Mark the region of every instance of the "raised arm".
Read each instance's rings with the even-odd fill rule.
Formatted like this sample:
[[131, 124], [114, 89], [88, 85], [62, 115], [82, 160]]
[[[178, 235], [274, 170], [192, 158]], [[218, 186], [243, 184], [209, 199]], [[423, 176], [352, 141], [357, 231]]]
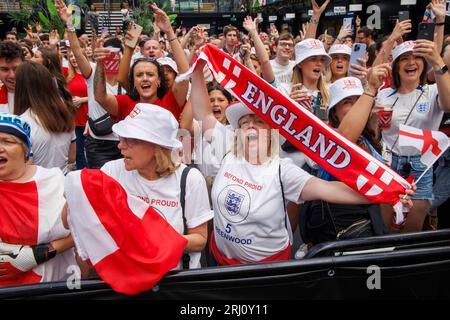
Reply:
[[[211, 133], [217, 122], [217, 120], [214, 116], [209, 102], [209, 96], [206, 88], [205, 81], [203, 73], [203, 69], [204, 63], [202, 62], [197, 65], [197, 67], [192, 75], [192, 92], [196, 94], [191, 94], [191, 100], [193, 113], [194, 117], [197, 121], [201, 121], [202, 129], [203, 133], [207, 132]], [[208, 141], [211, 141], [211, 136], [204, 135]]]
[[373, 104], [379, 88], [390, 72], [390, 68], [388, 64], [383, 64], [372, 68], [369, 72], [368, 84], [364, 92], [357, 101], [347, 113], [342, 120], [338, 129], [341, 134], [351, 141], [355, 143], [358, 139], [363, 131], [368, 121], [371, 114]]
[[[102, 60], [109, 56], [109, 50], [105, 49], [98, 43], [95, 50], [95, 56], [97, 63], [95, 71], [94, 80], [94, 88], [95, 100], [109, 113], [114, 116], [117, 116], [119, 111], [117, 101], [114, 95], [108, 94], [106, 90], [106, 75]], [[100, 43], [103, 40], [99, 40]]]
[[256, 54], [261, 65], [262, 76], [267, 82], [272, 83], [275, 81], [275, 78], [272, 67], [269, 61], [269, 57], [264, 47], [264, 45], [258, 34], [256, 21], [254, 21], [249, 15], [244, 19], [243, 26], [247, 31], [253, 42], [255, 48]]
[[430, 8], [431, 8], [436, 17], [435, 24], [435, 29], [434, 42], [436, 45], [437, 52], [441, 53], [443, 47], [446, 12], [446, 1], [440, 0], [433, 0], [430, 4]]
[[310, 20], [310, 23], [308, 28], [306, 32], [305, 38], [316, 38], [316, 35], [319, 22], [320, 18], [322, 14], [325, 10], [330, 1], [331, 0], [327, 0], [319, 7], [315, 0], [311, 0], [312, 7], [313, 11], [313, 14]]
[[[126, 43], [128, 42], [126, 41], [124, 43], [124, 50], [119, 66], [118, 82], [125, 90], [130, 91], [128, 77], [130, 70], [130, 65], [131, 61], [135, 48], [136, 47], [129, 47]], [[129, 32], [130, 28], [129, 26], [125, 35], [125, 40], [131, 40], [132, 40], [133, 36], [130, 31]]]
[[415, 46], [413, 52], [415, 56], [419, 56], [425, 58], [428, 63], [433, 69], [439, 95], [439, 104], [442, 110], [446, 112], [450, 112], [450, 75], [448, 71], [440, 75], [440, 70], [445, 64], [442, 58], [438, 52], [435, 43], [427, 40], [415, 40]]
[[405, 20], [401, 22], [397, 21], [396, 25], [393, 31], [384, 45], [382, 49], [378, 54], [371, 67], [388, 62], [388, 58], [391, 54], [394, 47], [396, 43], [403, 42], [403, 36], [411, 32], [412, 27], [411, 20]]
[[[188, 71], [189, 68], [189, 64], [183, 49], [176, 35], [171, 26], [169, 18], [166, 13], [162, 10], [154, 3], [151, 6], [154, 11], [155, 24], [159, 27], [161, 31], [165, 33], [167, 37], [172, 50], [173, 57], [177, 65], [179, 74], [182, 74]], [[186, 80], [181, 82], [175, 83], [172, 88], [172, 91], [177, 102], [179, 106], [184, 106], [186, 102], [186, 98], [188, 90], [189, 85], [189, 81]]]
[[62, 0], [57, 0], [57, 8], [58, 14], [60, 18], [66, 27], [67, 33], [68, 38], [72, 52], [77, 62], [77, 64], [84, 78], [89, 78], [92, 72], [92, 68], [88, 60], [84, 55], [80, 46], [76, 33], [76, 31], [72, 24], [72, 6], [67, 7]]

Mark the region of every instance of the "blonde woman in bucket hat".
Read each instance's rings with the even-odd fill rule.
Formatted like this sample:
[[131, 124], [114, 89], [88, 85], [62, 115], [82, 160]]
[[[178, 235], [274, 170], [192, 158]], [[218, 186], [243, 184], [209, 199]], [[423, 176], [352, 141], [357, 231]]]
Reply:
[[211, 236], [210, 249], [214, 259], [210, 262], [226, 265], [288, 260], [291, 256], [291, 230], [290, 221], [286, 212], [286, 200], [298, 204], [308, 200], [318, 199], [339, 203], [367, 203], [366, 199], [342, 183], [337, 181], [329, 182], [314, 177], [297, 166], [289, 159], [282, 159], [278, 156], [277, 133], [266, 123], [242, 103], [236, 103], [229, 106], [226, 111], [227, 118], [233, 130], [229, 130], [215, 118], [209, 106], [209, 102], [201, 65], [192, 73], [192, 90], [197, 93], [191, 96], [194, 116], [197, 120], [202, 122], [202, 129], [205, 137], [213, 147], [220, 162], [212, 190], [212, 199], [214, 214], [214, 225]]
[[[120, 140], [118, 146], [124, 158], [108, 162], [100, 169], [119, 182], [127, 192], [136, 196], [148, 203], [157, 211], [181, 234], [188, 240], [185, 251], [190, 254], [189, 268], [200, 268], [200, 253], [206, 244], [207, 232], [207, 222], [214, 217], [210, 209], [208, 195], [204, 178], [197, 169], [191, 169], [187, 175], [185, 195], [184, 217], [186, 221], [187, 230], [184, 232], [183, 209], [180, 203], [181, 184], [181, 176], [186, 166], [178, 163], [177, 150], [183, 147], [181, 143], [177, 138], [178, 123], [170, 112], [157, 106], [139, 103], [125, 119], [113, 125], [113, 132], [118, 135]], [[178, 267], [179, 270], [182, 266], [181, 260]]]

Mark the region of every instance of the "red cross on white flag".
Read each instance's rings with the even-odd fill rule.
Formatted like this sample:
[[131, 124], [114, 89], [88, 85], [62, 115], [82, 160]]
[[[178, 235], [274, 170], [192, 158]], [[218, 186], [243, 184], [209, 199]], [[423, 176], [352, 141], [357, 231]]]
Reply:
[[434, 163], [446, 150], [450, 145], [450, 140], [445, 134], [439, 131], [424, 130], [404, 125], [400, 125], [399, 140], [399, 144], [400, 150], [406, 150], [412, 148], [421, 151], [421, 162], [428, 167], [431, 167]]

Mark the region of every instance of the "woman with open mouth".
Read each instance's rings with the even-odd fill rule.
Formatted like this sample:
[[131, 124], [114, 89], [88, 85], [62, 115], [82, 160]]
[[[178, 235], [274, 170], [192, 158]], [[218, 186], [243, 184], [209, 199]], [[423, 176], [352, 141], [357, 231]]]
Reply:
[[64, 176], [60, 169], [56, 168], [47, 169], [40, 166], [31, 164], [31, 129], [28, 123], [23, 119], [14, 115], [1, 113], [0, 118], [0, 192], [2, 196], [2, 203], [0, 211], [0, 287], [5, 286], [63, 280], [70, 276], [67, 272], [69, 266], [76, 265], [75, 256], [72, 249], [74, 244], [68, 231], [63, 228], [61, 216], [65, 210], [66, 201], [64, 197]]
[[[419, 150], [400, 150], [398, 142], [399, 136], [399, 127], [403, 124], [420, 129], [433, 130], [438, 130], [443, 113], [450, 111], [450, 76], [446, 65], [438, 52], [433, 42], [421, 39], [414, 41], [407, 41], [397, 46], [392, 52], [393, 58], [392, 68], [393, 82], [392, 87], [382, 90], [378, 95], [377, 100], [379, 104], [392, 110], [392, 117], [389, 126], [382, 130], [382, 139], [385, 146], [384, 157], [387, 163], [402, 176], [406, 177], [413, 176], [417, 178], [426, 172], [417, 184], [417, 190], [413, 198], [414, 206], [408, 215], [405, 223], [401, 228], [401, 232], [408, 232], [421, 231], [432, 199], [433, 169], [429, 169], [420, 161], [421, 155]], [[429, 67], [434, 72], [436, 83], [432, 85], [426, 84], [427, 71]], [[384, 218], [386, 224], [390, 225], [393, 213], [388, 211]]]
[[[157, 105], [170, 111], [179, 122], [185, 104], [189, 85], [188, 81], [183, 81], [179, 83], [175, 83], [169, 88], [163, 67], [155, 58], [145, 57], [135, 60], [129, 73], [129, 82], [127, 94], [115, 95], [107, 94], [106, 89], [104, 68], [99, 64], [96, 70], [98, 76], [94, 84], [95, 96], [96, 101], [107, 111], [118, 120], [124, 119], [134, 108], [136, 104], [143, 103]], [[169, 40], [176, 65], [179, 73], [183, 73], [187, 72], [189, 65], [185, 54], [170, 24], [169, 18], [165, 12], [157, 7], [156, 4], [151, 4], [154, 11], [155, 24], [166, 34]], [[101, 61], [109, 56], [109, 51], [99, 47], [95, 52], [97, 62]], [[127, 61], [128, 57], [124, 57], [122, 61]]]
[[351, 54], [351, 48], [344, 44], [334, 44], [330, 49], [328, 53], [332, 59], [332, 60], [327, 71], [326, 80], [327, 83], [331, 84], [338, 80], [347, 76], [349, 68], [349, 62]]
[[192, 74], [192, 89], [196, 94], [191, 97], [195, 120], [202, 121], [202, 128], [206, 140], [210, 142], [219, 162], [219, 168], [215, 178], [211, 194], [214, 213], [214, 226], [210, 237], [211, 264], [228, 265], [289, 260], [291, 256], [292, 233], [286, 209], [287, 201], [298, 204], [304, 201], [318, 199], [330, 202], [352, 204], [364, 204], [368, 202], [365, 198], [341, 182], [335, 181], [329, 182], [314, 177], [297, 166], [289, 158], [280, 158], [278, 154], [279, 146], [277, 142], [278, 133], [242, 103], [231, 104], [225, 111], [232, 130], [228, 129], [215, 118], [210, 108], [201, 64]]

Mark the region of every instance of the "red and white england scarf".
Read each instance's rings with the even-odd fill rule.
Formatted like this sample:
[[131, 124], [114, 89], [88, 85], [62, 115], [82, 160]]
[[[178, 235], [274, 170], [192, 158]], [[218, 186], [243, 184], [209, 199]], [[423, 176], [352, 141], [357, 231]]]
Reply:
[[214, 78], [221, 85], [275, 129], [276, 129], [299, 150], [309, 157], [326, 171], [364, 196], [372, 203], [392, 203], [396, 212], [396, 223], [400, 224], [404, 221], [403, 208], [398, 195], [405, 193], [405, 189], [411, 188], [411, 184], [386, 165], [344, 137], [313, 114], [301, 107], [294, 101], [281, 93], [264, 80], [253, 73], [229, 55], [213, 46], [208, 44], [204, 48], [191, 68], [188, 72], [177, 77], [177, 82], [187, 79], [197, 66], [203, 67], [205, 61]]

